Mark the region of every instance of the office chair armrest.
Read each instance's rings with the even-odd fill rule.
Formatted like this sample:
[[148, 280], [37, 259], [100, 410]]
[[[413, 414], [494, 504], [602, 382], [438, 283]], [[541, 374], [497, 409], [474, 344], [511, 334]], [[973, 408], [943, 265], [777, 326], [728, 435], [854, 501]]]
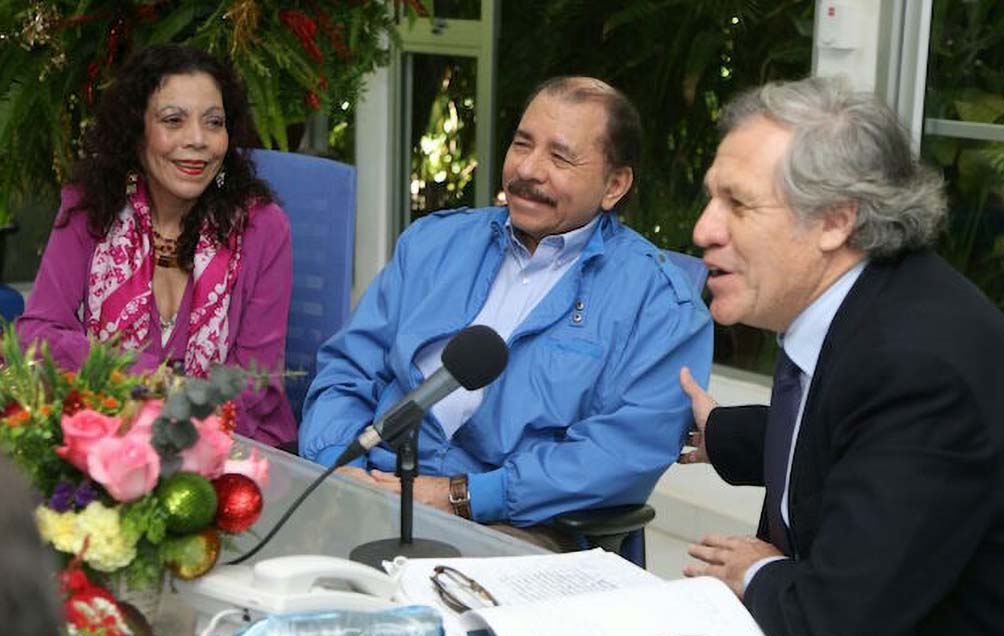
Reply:
[[555, 517], [552, 521], [554, 526], [564, 531], [589, 537], [596, 537], [614, 535], [624, 535], [643, 528], [655, 517], [655, 510], [647, 504], [629, 504], [620, 506], [572, 511]]

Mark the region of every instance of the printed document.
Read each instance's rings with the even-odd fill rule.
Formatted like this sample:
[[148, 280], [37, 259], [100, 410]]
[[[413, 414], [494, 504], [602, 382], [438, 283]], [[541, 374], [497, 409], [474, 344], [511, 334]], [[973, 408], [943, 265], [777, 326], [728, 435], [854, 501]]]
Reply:
[[[466, 636], [470, 634], [504, 636], [547, 634], [554, 636], [621, 636], [625, 634], [640, 636], [763, 636], [755, 622], [732, 592], [720, 581], [708, 577], [666, 581], [610, 552], [596, 549], [590, 551], [515, 557], [425, 559], [398, 559], [387, 568], [399, 580], [401, 600], [435, 607], [443, 616], [446, 636]], [[475, 608], [458, 615], [444, 603], [430, 578], [436, 565], [450, 566], [476, 581], [491, 593], [500, 605]]]

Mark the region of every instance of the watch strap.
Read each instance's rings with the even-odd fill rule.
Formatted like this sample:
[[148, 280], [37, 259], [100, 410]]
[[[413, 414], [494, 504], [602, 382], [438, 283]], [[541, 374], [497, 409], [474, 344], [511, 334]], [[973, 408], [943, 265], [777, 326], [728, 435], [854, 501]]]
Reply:
[[471, 515], [470, 496], [468, 484], [468, 476], [465, 474], [450, 476], [449, 487], [449, 501], [455, 514], [466, 519], [471, 519]]

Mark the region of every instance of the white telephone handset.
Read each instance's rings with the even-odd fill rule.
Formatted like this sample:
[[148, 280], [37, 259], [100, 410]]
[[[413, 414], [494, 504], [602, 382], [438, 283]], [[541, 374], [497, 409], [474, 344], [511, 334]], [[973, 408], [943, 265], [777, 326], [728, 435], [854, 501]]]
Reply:
[[387, 575], [368, 565], [334, 557], [313, 555], [297, 555], [271, 559], [260, 562], [253, 566], [253, 584], [256, 588], [290, 596], [308, 593], [315, 585], [334, 580], [340, 581], [351, 587], [352, 591], [389, 600], [394, 594], [397, 588], [396, 582]]
[[367, 565], [324, 555], [294, 555], [264, 560], [251, 566], [243, 565], [220, 566], [205, 576], [190, 582], [177, 582], [176, 586], [186, 602], [199, 612], [199, 624], [195, 633], [199, 633], [211, 617], [225, 610], [243, 609], [243, 622], [256, 620], [270, 614], [333, 610], [377, 611], [399, 605], [393, 599], [399, 588], [397, 580]]

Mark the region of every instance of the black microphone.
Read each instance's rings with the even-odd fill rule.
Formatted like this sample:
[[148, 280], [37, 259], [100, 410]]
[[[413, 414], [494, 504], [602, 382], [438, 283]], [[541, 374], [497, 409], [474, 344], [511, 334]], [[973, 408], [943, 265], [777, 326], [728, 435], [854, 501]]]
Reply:
[[472, 325], [461, 331], [448, 342], [441, 356], [443, 365], [360, 434], [337, 460], [335, 464], [344, 465], [363, 455], [382, 441], [394, 446], [401, 435], [417, 424], [431, 407], [461, 386], [471, 391], [483, 388], [499, 376], [507, 364], [508, 350], [504, 341], [492, 328], [482, 325]]
[[462, 330], [448, 342], [441, 357], [443, 365], [418, 387], [409, 393], [383, 416], [365, 430], [341, 455], [336, 461], [322, 473], [297, 497], [267, 534], [248, 552], [227, 562], [227, 565], [239, 564], [258, 553], [274, 536], [311, 492], [338, 468], [355, 459], [383, 440], [392, 444], [411, 427], [416, 425], [431, 406], [461, 386], [469, 390], [475, 390], [486, 386], [501, 374], [508, 362], [508, 349], [503, 339], [492, 328], [481, 325], [473, 325]]

